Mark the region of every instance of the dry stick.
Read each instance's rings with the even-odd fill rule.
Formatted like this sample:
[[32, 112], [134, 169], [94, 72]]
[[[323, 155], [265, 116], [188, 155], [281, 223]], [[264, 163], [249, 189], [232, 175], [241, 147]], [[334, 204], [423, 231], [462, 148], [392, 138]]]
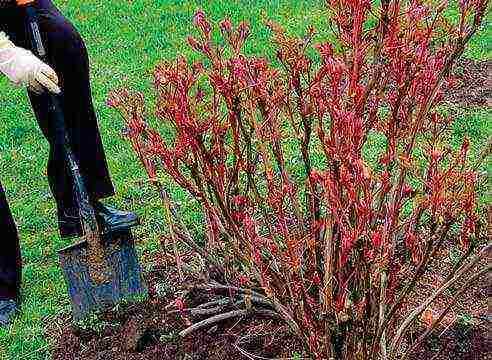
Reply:
[[261, 298], [267, 301], [268, 301], [263, 295], [253, 290], [249, 289], [241, 288], [233, 286], [223, 285], [218, 283], [214, 283], [216, 282], [208, 284], [192, 285], [191, 288], [201, 290], [212, 290], [223, 291], [229, 293], [234, 291], [235, 292], [243, 294], [247, 294]]
[[193, 316], [202, 315], [215, 315], [220, 313], [224, 313], [224, 311], [226, 307], [224, 306], [218, 306], [216, 307], [203, 309], [201, 308], [189, 308], [178, 310], [174, 310], [169, 312], [169, 314], [181, 314], [185, 313]]
[[253, 303], [255, 303], [271, 307], [273, 307], [271, 302], [262, 297], [252, 296], [244, 294], [242, 294], [241, 293], [240, 298], [246, 301], [246, 299], [247, 299]]
[[152, 181], [158, 189], [164, 209], [165, 215], [165, 219], [170, 231], [171, 236], [173, 243], [173, 248], [180, 281], [183, 281], [184, 278], [181, 259], [178, 251], [177, 244], [177, 240], [176, 236], [175, 227], [171, 219], [170, 199], [165, 191], [163, 191], [163, 186], [158, 180], [154, 179]]
[[332, 305], [333, 288], [332, 286], [334, 270], [333, 263], [333, 255], [334, 251], [333, 242], [333, 223], [331, 215], [327, 215], [327, 219], [325, 221], [325, 228], [323, 236], [324, 238], [324, 246], [325, 250], [324, 257], [325, 264], [324, 265], [324, 275], [323, 282], [324, 286], [323, 291], [324, 293], [320, 302], [323, 307], [323, 311], [325, 318], [325, 344], [328, 358], [332, 358], [334, 351], [330, 334], [330, 319], [327, 315]]
[[[217, 284], [206, 285], [206, 287], [211, 289], [218, 290], [226, 291], [230, 292], [231, 291], [235, 291], [239, 293], [239, 297], [244, 300], [248, 299], [248, 300], [252, 302], [273, 308], [275, 308], [272, 302], [268, 299], [259, 293], [249, 289], [245, 289], [232, 286], [225, 286], [217, 283]], [[196, 285], [195, 288], [199, 288]]]
[[[381, 274], [380, 298], [379, 309], [379, 326], [382, 327], [384, 319], [384, 315], [386, 311], [386, 296], [387, 276], [386, 272], [383, 271]], [[380, 339], [381, 355], [383, 360], [387, 360], [388, 356], [387, 357], [386, 336], [386, 329], [384, 329]]]
[[457, 281], [461, 279], [463, 275], [479, 262], [485, 256], [489, 254], [492, 249], [492, 245], [488, 245], [481, 250], [479, 254], [475, 255], [468, 264], [464, 264], [456, 273], [451, 279], [444, 284], [430, 297], [420, 306], [413, 311], [405, 320], [398, 329], [396, 334], [392, 342], [391, 347], [391, 351], [395, 356], [398, 349], [399, 343], [401, 342], [402, 336], [405, 331], [409, 326], [438, 296]]
[[[264, 300], [264, 299], [253, 296], [247, 297], [244, 295], [240, 295], [240, 300], [233, 302], [232, 299], [226, 299], [227, 301], [223, 299], [217, 301], [213, 301], [206, 304], [200, 305], [194, 308], [189, 308], [178, 310], [174, 310], [169, 313], [180, 313], [185, 312], [191, 315], [214, 315], [225, 311], [227, 307], [231, 306], [237, 308], [243, 305], [249, 310], [248, 303], [272, 308], [271, 303]], [[257, 310], [267, 310], [269, 309], [261, 308]], [[214, 302], [216, 306], [211, 307]], [[204, 308], [203, 305], [208, 305]]]
[[235, 310], [229, 312], [217, 315], [214, 316], [194, 324], [186, 329], [180, 332], [179, 334], [181, 337], [185, 337], [193, 332], [209, 326], [214, 324], [220, 322], [233, 318], [256, 314], [266, 316], [279, 317], [279, 314], [273, 311], [269, 310], [257, 310], [253, 311], [245, 310]]
[[225, 312], [230, 305], [237, 308], [241, 305], [245, 305], [245, 301], [240, 301], [234, 302], [230, 301], [230, 302], [225, 304], [213, 307], [203, 308], [198, 307], [192, 308], [187, 308], [178, 310], [174, 310], [169, 313], [171, 314], [182, 313], [186, 313], [193, 316], [214, 315]]
[[222, 321], [237, 317], [242, 317], [250, 313], [248, 310], [236, 310], [225, 313], [217, 315], [196, 323], [184, 330], [179, 333], [180, 337], [185, 337], [193, 332], [209, 326]]
[[402, 360], [406, 360], [411, 353], [417, 349], [424, 339], [430, 335], [434, 331], [444, 318], [458, 299], [469, 287], [475, 281], [484, 274], [491, 271], [492, 267], [490, 266], [483, 269], [478, 273], [471, 277], [463, 286], [458, 293], [454, 295], [451, 301], [440, 315], [438, 319], [434, 321], [431, 327], [427, 329], [425, 333], [420, 336], [416, 341], [410, 348], [410, 349], [405, 352], [401, 359]]
[[333, 222], [330, 213], [325, 220], [325, 227], [323, 235], [324, 253], [324, 277], [323, 275], [324, 292], [323, 296], [320, 296], [320, 303], [323, 304], [323, 310], [324, 314], [327, 314], [331, 306], [333, 289], [332, 287], [333, 275], [334, 271], [333, 266]]
[[260, 300], [264, 302], [269, 304], [278, 314], [289, 325], [296, 335], [302, 338], [304, 337], [299, 327], [292, 317], [287, 308], [281, 304], [278, 300], [274, 299], [269, 299], [257, 292], [253, 290], [224, 285], [217, 283], [202, 285], [195, 285], [191, 288], [202, 290], [212, 290], [223, 291], [228, 292], [235, 291], [239, 293], [251, 295], [253, 297], [258, 301]]
[[230, 303], [231, 303], [231, 299], [227, 298], [222, 298], [220, 299], [202, 304], [198, 305], [197, 308], [203, 309], [218, 305], [226, 305]]

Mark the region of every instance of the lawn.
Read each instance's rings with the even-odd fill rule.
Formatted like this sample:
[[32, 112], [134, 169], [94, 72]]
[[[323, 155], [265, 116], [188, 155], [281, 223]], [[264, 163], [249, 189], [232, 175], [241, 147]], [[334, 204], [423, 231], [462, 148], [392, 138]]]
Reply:
[[[233, 19], [250, 21], [253, 29], [248, 51], [271, 54], [269, 33], [262, 24], [265, 18], [276, 20], [295, 33], [300, 33], [310, 24], [320, 29], [320, 37], [328, 36], [322, 0], [209, 0], [205, 1], [155, 0], [115, 1], [93, 0], [55, 1], [68, 17], [76, 24], [86, 41], [92, 62], [92, 83], [94, 99], [109, 163], [118, 194], [111, 202], [123, 208], [137, 210], [143, 220], [143, 226], [136, 231], [140, 241], [139, 248], [144, 259], [150, 259], [158, 249], [157, 237], [164, 227], [159, 212], [158, 200], [152, 190], [142, 182], [145, 177], [129, 146], [121, 135], [122, 121], [105, 104], [106, 95], [112, 88], [124, 86], [150, 94], [152, 68], [161, 59], [171, 58], [179, 52], [190, 54], [184, 38], [192, 29], [191, 19], [194, 11], [201, 6], [215, 21], [229, 14]], [[13, 88], [5, 79], [0, 79], [0, 100], [2, 107], [0, 114], [0, 174], [21, 236], [24, 262], [23, 305], [22, 315], [8, 331], [0, 329], [0, 359], [50, 359], [50, 343], [44, 333], [45, 325], [62, 313], [70, 312], [69, 302], [56, 255], [56, 250], [69, 244], [58, 236], [55, 220], [56, 216], [54, 203], [45, 176], [45, 164], [48, 151], [47, 144], [39, 131], [23, 90]], [[456, 117], [455, 133], [451, 142], [456, 142], [465, 134], [470, 134], [475, 151], [482, 146], [491, 132], [492, 111], [488, 108], [466, 109], [454, 106], [450, 110]], [[490, 59], [492, 54], [492, 27], [484, 26], [465, 55], [476, 60]]]

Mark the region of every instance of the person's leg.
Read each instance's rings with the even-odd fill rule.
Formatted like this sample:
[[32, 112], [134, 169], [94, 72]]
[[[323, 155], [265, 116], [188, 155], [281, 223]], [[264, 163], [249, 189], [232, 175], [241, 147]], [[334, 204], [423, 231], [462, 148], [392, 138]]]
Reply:
[[[76, 29], [55, 7], [50, 0], [38, 0], [37, 5], [41, 32], [49, 57], [48, 61], [58, 74], [63, 92], [61, 98], [64, 116], [71, 140], [71, 145], [80, 167], [88, 191], [106, 228], [111, 229], [134, 225], [138, 222], [136, 215], [112, 210], [100, 204], [97, 200], [113, 195], [114, 191], [111, 181], [93, 106], [90, 85], [88, 56], [84, 43]], [[80, 234], [80, 228], [73, 193], [72, 180], [67, 169], [63, 149], [59, 146], [55, 146], [54, 123], [51, 110], [47, 107], [46, 94], [39, 95], [29, 94], [36, 117], [43, 133], [50, 144], [50, 155], [48, 165], [48, 174], [50, 186], [57, 203], [61, 224], [60, 229], [62, 236]], [[0, 28], [4, 25], [6, 31], [18, 45], [30, 49], [31, 45], [25, 27], [23, 9], [14, 9], [10, 17], [4, 16], [6, 21], [2, 24], [1, 13], [6, 11], [0, 11]]]
[[2, 249], [0, 252], [0, 327], [4, 327], [9, 326], [15, 316], [19, 312], [18, 301], [19, 297], [22, 273], [22, 263], [21, 256], [18, 233], [3, 189], [0, 183], [0, 230], [2, 233], [0, 244]]
[[[8, 326], [19, 309], [17, 303], [19, 296], [22, 273], [22, 264], [18, 233], [3, 189], [0, 183], [0, 231], [2, 235], [0, 238], [0, 327]], [[14, 7], [9, 6], [0, 8], [0, 31], [8, 32], [7, 28], [11, 20], [16, 21], [11, 17], [17, 13]]]
[[[41, 31], [47, 50], [50, 64], [58, 74], [63, 91], [62, 100], [63, 110], [67, 127], [70, 133], [71, 145], [80, 167], [90, 196], [95, 200], [114, 195], [114, 189], [112, 184], [92, 102], [92, 96], [90, 87], [88, 55], [83, 41], [76, 29], [53, 5], [51, 1], [41, 0], [38, 3], [38, 12]], [[65, 156], [54, 145], [54, 132], [53, 123], [46, 107], [45, 95], [39, 96], [30, 92], [31, 102], [40, 126], [52, 146], [48, 168], [50, 183], [60, 209], [74, 206], [71, 178], [67, 175], [66, 166], [59, 166], [65, 163]]]
[[[112, 184], [93, 106], [90, 85], [88, 56], [84, 42], [75, 28], [59, 11], [50, 0], [38, 0], [36, 4], [39, 20], [41, 34], [48, 53], [48, 61], [58, 74], [63, 92], [61, 100], [67, 128], [70, 133], [72, 148], [77, 159], [89, 193], [93, 199], [100, 199], [114, 195], [114, 189]], [[48, 174], [50, 186], [60, 209], [72, 207], [74, 203], [71, 180], [65, 165], [65, 157], [61, 148], [55, 146], [54, 127], [51, 114], [51, 110], [47, 107], [46, 94], [38, 95], [30, 93], [29, 97], [39, 125], [44, 135], [50, 143], [50, 155], [48, 163]], [[3, 10], [0, 13], [0, 30], [5, 31], [18, 46], [31, 49], [31, 43], [26, 30], [24, 10], [20, 8]]]
[[2, 234], [0, 242], [1, 251], [0, 252], [0, 301], [5, 300], [16, 300], [19, 294], [22, 272], [21, 274], [22, 264], [18, 233], [2, 186], [0, 183], [0, 231]]

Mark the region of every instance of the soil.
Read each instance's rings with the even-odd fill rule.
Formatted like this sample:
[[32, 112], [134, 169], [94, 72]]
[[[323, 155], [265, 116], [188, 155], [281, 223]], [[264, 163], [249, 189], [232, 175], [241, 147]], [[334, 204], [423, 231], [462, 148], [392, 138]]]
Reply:
[[[96, 325], [83, 328], [72, 324], [70, 315], [62, 316], [48, 326], [46, 333], [47, 338], [54, 339], [53, 360], [180, 360], [191, 359], [195, 360], [286, 359], [292, 359], [295, 353], [302, 354], [302, 346], [293, 339], [285, 325], [275, 320], [267, 319], [233, 319], [194, 333], [184, 338], [179, 337], [179, 332], [202, 318], [198, 317], [191, 318], [175, 311], [174, 303], [177, 295], [172, 284], [179, 284], [175, 268], [171, 267], [167, 270], [155, 269], [148, 274], [151, 296], [149, 300], [139, 304], [129, 304], [101, 314]], [[487, 311], [488, 290], [478, 285], [468, 291], [441, 326], [421, 347], [410, 359], [415, 360], [427, 360], [433, 358], [437, 360], [475, 360], [492, 359], [489, 332], [491, 319]], [[442, 274], [451, 262], [448, 255], [443, 253], [429, 277], [429, 282], [422, 285], [417, 291], [409, 307], [422, 302], [435, 287]], [[189, 301], [186, 306], [192, 308], [211, 299], [206, 295], [190, 293], [187, 297]], [[408, 336], [415, 340], [426, 328], [425, 315]], [[445, 304], [452, 292], [438, 299], [430, 312], [439, 313], [440, 304]], [[169, 284], [164, 297], [158, 289], [164, 283]], [[184, 281], [189, 284], [199, 282], [200, 278], [188, 278]]]
[[[209, 330], [199, 331], [182, 340], [178, 336], [177, 332], [187, 326], [179, 315], [168, 315], [164, 310], [164, 304], [159, 301], [136, 306], [123, 313], [107, 313], [104, 328], [98, 331], [84, 330], [71, 326], [67, 327], [61, 332], [52, 359], [76, 360], [74, 359], [107, 360], [116, 359], [120, 360], [153, 359], [171, 360], [180, 359], [243, 359], [241, 352], [252, 352], [257, 355], [270, 358], [282, 354], [288, 358], [295, 350], [291, 338], [287, 335], [287, 331], [278, 324], [264, 323], [249, 324], [244, 321], [237, 323], [233, 321], [227, 322]], [[143, 332], [135, 331], [135, 326], [144, 316], [150, 325], [143, 328]], [[249, 334], [250, 338], [238, 344], [239, 334], [244, 337]], [[270, 337], [254, 336], [261, 333], [276, 333]]]
[[[161, 360], [207, 359], [214, 360], [244, 359], [259, 356], [263, 358], [291, 358], [296, 351], [302, 352], [300, 344], [293, 340], [285, 325], [270, 319], [233, 319], [204, 330], [197, 331], [182, 339], [178, 333], [201, 318], [188, 318], [180, 313], [172, 313], [171, 308], [175, 297], [172, 293], [162, 298], [155, 296], [153, 285], [151, 285], [151, 299], [140, 304], [131, 304], [117, 310], [107, 311], [98, 316], [97, 330], [73, 325], [69, 315], [62, 316], [49, 326], [46, 331], [47, 338], [55, 338], [53, 360], [142, 360], [146, 359]], [[150, 273], [148, 280], [150, 284], [155, 284], [156, 278], [177, 281], [177, 279], [170, 279], [176, 272], [175, 268], [165, 272], [159, 271]], [[208, 300], [202, 297], [192, 296], [186, 307], [194, 307]], [[199, 279], [186, 279], [186, 283], [193, 283]]]
[[453, 81], [444, 88], [444, 99], [448, 102], [466, 107], [473, 106], [483, 106], [492, 107], [492, 60], [476, 61], [469, 59], [460, 59], [454, 68], [453, 75]]
[[435, 337], [430, 338], [419, 352], [412, 357], [413, 360], [426, 360], [430, 359], [439, 360], [487, 360], [492, 359], [492, 355], [490, 354], [491, 344], [489, 333], [490, 324], [487, 325], [470, 327], [469, 326], [457, 324], [447, 330], [445, 334], [439, 338]]

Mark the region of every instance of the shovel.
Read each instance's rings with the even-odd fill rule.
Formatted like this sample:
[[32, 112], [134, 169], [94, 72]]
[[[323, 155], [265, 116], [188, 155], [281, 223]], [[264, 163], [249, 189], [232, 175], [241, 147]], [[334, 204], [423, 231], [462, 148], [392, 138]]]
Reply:
[[[99, 229], [94, 208], [91, 204], [77, 161], [73, 153], [65, 126], [65, 123], [58, 96], [50, 93], [47, 97], [55, 125], [56, 131], [56, 141], [55, 146], [63, 147], [69, 169], [73, 178], [74, 188], [84, 236], [80, 242], [60, 250], [59, 255], [60, 262], [71, 300], [74, 321], [79, 321], [86, 318], [89, 314], [109, 308], [124, 300], [134, 300], [147, 294], [147, 289], [143, 279], [140, 265], [135, 251], [134, 242], [130, 229], [102, 234]], [[46, 61], [47, 55], [38, 25], [37, 10], [34, 5], [37, 0], [17, 0], [17, 4], [25, 7], [27, 31], [31, 36], [33, 50], [40, 59]]]

